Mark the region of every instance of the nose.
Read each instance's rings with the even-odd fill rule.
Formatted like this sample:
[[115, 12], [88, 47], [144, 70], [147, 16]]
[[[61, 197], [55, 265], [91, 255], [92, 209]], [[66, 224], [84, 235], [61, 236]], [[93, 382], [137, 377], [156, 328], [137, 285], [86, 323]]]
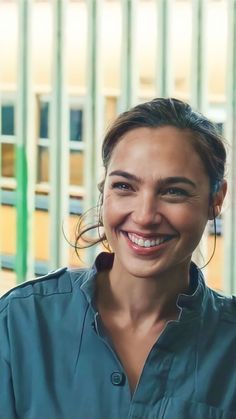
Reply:
[[144, 227], [159, 224], [162, 220], [162, 215], [160, 212], [160, 208], [156, 197], [150, 196], [143, 196], [137, 203], [137, 204], [133, 211], [132, 216], [134, 223], [140, 226]]

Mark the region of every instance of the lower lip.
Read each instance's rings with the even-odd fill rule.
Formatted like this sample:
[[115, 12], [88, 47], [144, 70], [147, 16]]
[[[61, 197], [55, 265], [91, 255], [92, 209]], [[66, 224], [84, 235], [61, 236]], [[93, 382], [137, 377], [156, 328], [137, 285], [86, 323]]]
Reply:
[[155, 254], [165, 248], [172, 239], [166, 241], [156, 246], [148, 247], [141, 247], [131, 241], [128, 237], [126, 233], [123, 233], [124, 237], [125, 237], [129, 247], [137, 254], [140, 255], [151, 255]]

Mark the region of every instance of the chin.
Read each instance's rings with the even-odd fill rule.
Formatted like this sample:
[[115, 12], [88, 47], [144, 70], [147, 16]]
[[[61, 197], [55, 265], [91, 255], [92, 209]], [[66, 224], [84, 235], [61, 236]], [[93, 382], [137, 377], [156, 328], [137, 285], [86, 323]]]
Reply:
[[[140, 264], [135, 263], [132, 267], [132, 265], [130, 262], [129, 266], [124, 266], [124, 271], [125, 271], [130, 275], [136, 277], [143, 278], [147, 278], [156, 277], [161, 274], [164, 273], [167, 268], [166, 269], [163, 267], [159, 266], [148, 266], [148, 263], [143, 262]], [[142, 265], [140, 266], [137, 265]]]

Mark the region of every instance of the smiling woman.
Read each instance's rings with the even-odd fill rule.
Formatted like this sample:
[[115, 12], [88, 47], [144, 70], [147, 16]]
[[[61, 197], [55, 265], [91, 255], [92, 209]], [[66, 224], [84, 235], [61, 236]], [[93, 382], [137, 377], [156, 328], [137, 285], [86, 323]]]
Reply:
[[0, 417], [10, 418], [39, 417], [70, 419], [81, 417], [122, 419], [128, 418], [197, 419], [201, 418], [232, 419], [236, 417], [235, 351], [236, 347], [236, 299], [221, 296], [207, 287], [201, 271], [192, 261], [192, 254], [200, 241], [207, 222], [220, 214], [227, 187], [224, 175], [226, 155], [223, 142], [214, 125], [202, 115], [192, 110], [189, 105], [174, 99], [156, 99], [150, 102], [139, 105], [119, 116], [106, 135], [102, 149], [105, 174], [99, 188], [101, 194], [97, 223], [92, 226], [104, 232], [93, 240], [86, 237], [92, 227], [79, 227], [76, 249], [102, 242], [109, 247], [110, 252], [99, 254], [92, 268], [73, 271], [65, 268], [21, 286], [10, 292], [0, 300]]
[[[165, 283], [165, 288], [170, 281], [170, 288], [176, 292], [173, 282], [173, 275], [179, 278], [176, 283], [181, 290], [181, 280], [183, 289], [188, 286], [188, 279], [189, 265], [192, 253], [201, 239], [209, 214], [210, 183], [201, 159], [192, 146], [190, 133], [171, 126], [156, 128], [136, 128], [124, 135], [112, 153], [104, 186], [103, 211], [103, 221], [107, 239], [115, 254], [113, 268], [121, 273], [123, 278], [129, 273], [138, 276], [157, 277], [159, 282]], [[126, 180], [126, 188], [117, 188], [117, 182]], [[155, 245], [147, 244], [153, 240], [161, 242]], [[223, 199], [223, 193], [218, 193], [218, 200]], [[165, 280], [160, 275], [165, 275]], [[120, 268], [116, 269], [116, 263]]]

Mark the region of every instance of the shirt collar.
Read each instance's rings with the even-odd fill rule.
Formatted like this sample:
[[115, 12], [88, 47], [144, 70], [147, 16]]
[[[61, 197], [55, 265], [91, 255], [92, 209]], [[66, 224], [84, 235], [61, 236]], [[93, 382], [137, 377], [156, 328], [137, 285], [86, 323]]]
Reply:
[[189, 284], [190, 294], [179, 294], [178, 298], [176, 303], [178, 307], [182, 309], [187, 309], [196, 312], [200, 312], [204, 303], [207, 292], [207, 288], [205, 282], [204, 277], [200, 269], [196, 265], [195, 263], [191, 262], [190, 269], [190, 286]]
[[96, 283], [95, 281], [97, 273], [103, 270], [111, 269], [113, 262], [114, 258], [114, 254], [112, 253], [105, 252], [101, 252], [96, 258], [94, 263], [93, 266], [89, 269], [85, 271], [84, 279], [83, 277], [82, 279], [82, 283], [80, 287], [84, 294], [89, 304], [91, 304], [93, 300], [95, 293], [95, 287]]
[[[207, 292], [207, 288], [204, 279], [203, 275], [200, 269], [192, 262], [190, 268], [190, 294], [179, 294], [178, 298], [176, 303], [179, 308], [183, 309], [187, 309], [187, 311], [192, 311], [197, 312], [201, 311]], [[111, 269], [113, 263], [114, 257], [114, 253], [102, 252], [97, 257], [91, 269], [85, 271], [86, 274], [80, 288], [84, 293], [88, 302], [91, 304], [95, 294], [95, 281], [97, 273], [103, 270]]]

